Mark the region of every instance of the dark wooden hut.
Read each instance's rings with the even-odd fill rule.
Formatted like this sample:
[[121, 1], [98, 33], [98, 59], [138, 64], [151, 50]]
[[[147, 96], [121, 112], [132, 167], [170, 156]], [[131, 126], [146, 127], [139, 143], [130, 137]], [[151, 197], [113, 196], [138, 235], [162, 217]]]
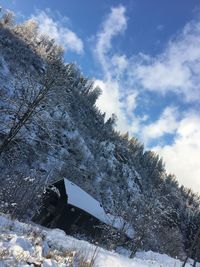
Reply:
[[78, 186], [73, 183], [67, 179], [62, 179], [48, 186], [45, 191], [43, 196], [42, 203], [41, 207], [37, 214], [34, 216], [33, 221], [46, 227], [53, 228], [59, 228], [63, 230], [68, 234], [84, 234], [88, 236], [93, 237], [97, 236], [101, 233], [103, 226], [106, 222], [107, 216], [101, 204], [86, 192]]

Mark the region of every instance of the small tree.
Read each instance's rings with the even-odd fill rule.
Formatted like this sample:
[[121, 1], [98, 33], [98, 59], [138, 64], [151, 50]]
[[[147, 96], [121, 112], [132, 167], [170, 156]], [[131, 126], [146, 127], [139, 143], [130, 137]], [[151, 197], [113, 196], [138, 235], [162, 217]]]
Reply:
[[137, 212], [137, 213], [136, 217], [132, 216], [132, 223], [134, 230], [135, 233], [133, 238], [131, 242], [131, 253], [130, 258], [133, 258], [138, 250], [142, 247], [143, 243], [143, 242], [147, 237], [153, 230], [157, 226], [158, 222], [158, 220], [159, 214], [157, 209], [156, 211], [155, 199], [152, 199], [145, 197], [144, 198], [141, 206], [141, 202], [136, 202], [134, 206], [133, 207]]

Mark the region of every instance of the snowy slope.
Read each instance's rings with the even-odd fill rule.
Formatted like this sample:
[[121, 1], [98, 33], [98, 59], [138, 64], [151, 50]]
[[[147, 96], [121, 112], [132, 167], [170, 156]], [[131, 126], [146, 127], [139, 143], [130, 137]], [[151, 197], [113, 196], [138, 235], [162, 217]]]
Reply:
[[[28, 225], [17, 221], [13, 221], [3, 215], [0, 215], [0, 267], [13, 266], [42, 266], [46, 267], [51, 266], [75, 266], [79, 266], [81, 260], [88, 261], [88, 263], [92, 257], [96, 260], [93, 266], [100, 267], [175, 267], [181, 267], [181, 261], [169, 257], [169, 256], [151, 252], [143, 252], [137, 253], [136, 258], [132, 259], [122, 255], [99, 248], [85, 241], [78, 240], [72, 237], [68, 236], [62, 231], [58, 229], [51, 230], [34, 225]], [[189, 263], [187, 267], [191, 266]]]

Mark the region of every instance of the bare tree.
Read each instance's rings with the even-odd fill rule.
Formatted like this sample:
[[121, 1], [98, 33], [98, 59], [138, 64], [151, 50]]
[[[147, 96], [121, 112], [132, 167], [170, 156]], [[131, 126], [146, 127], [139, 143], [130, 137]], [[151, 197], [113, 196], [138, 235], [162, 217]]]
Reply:
[[9, 99], [10, 105], [15, 107], [11, 109], [1, 109], [1, 114], [10, 113], [11, 119], [8, 124], [6, 120], [4, 124], [7, 132], [3, 136], [3, 141], [0, 146], [0, 156], [7, 149], [10, 143], [14, 140], [17, 135], [21, 130], [30, 120], [33, 117], [43, 101], [52, 90], [58, 90], [59, 87], [64, 87], [66, 83], [67, 77], [67, 67], [63, 64], [61, 55], [62, 53], [60, 49], [56, 50], [56, 46], [54, 51], [49, 56], [47, 65], [43, 74], [37, 77], [31, 77], [31, 74], [24, 76], [22, 72], [18, 74], [16, 78], [18, 83], [18, 85], [15, 83], [16, 88], [13, 89], [15, 95], [14, 99]]
[[[134, 258], [134, 257], [136, 253], [142, 246], [144, 240], [157, 224], [159, 214], [156, 212], [155, 207], [155, 203], [153, 199], [150, 200], [148, 197], [148, 199], [144, 197], [144, 199], [142, 204], [142, 206], [140, 202], [133, 203], [132, 207], [133, 211], [131, 218], [131, 224], [133, 228], [134, 226], [134, 236], [131, 242], [131, 251], [130, 258]], [[136, 210], [138, 215], [134, 216], [134, 209]], [[137, 211], [141, 210], [139, 213]]]

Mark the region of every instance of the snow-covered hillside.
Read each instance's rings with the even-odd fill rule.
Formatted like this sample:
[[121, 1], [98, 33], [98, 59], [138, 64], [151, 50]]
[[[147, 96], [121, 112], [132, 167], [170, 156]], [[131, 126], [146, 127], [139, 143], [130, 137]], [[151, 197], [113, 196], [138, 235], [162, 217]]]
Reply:
[[[112, 221], [112, 225], [119, 229], [123, 233], [116, 235], [110, 231], [108, 249], [124, 244], [123, 237], [125, 232], [131, 238], [126, 246], [134, 252], [141, 250], [150, 250], [183, 259], [191, 248], [200, 224], [200, 197], [190, 190], [179, 185], [174, 176], [166, 172], [162, 159], [154, 152], [145, 150], [143, 145], [135, 137], [115, 131], [115, 125], [116, 119], [114, 115], [108, 120], [95, 104], [100, 94], [100, 88], [96, 88], [92, 80], [84, 76], [74, 63], [66, 63], [61, 48], [50, 38], [46, 36], [41, 36], [36, 22], [29, 20], [19, 24], [13, 22], [12, 15], [8, 13], [4, 16], [0, 14], [0, 171], [0, 211], [25, 222], [32, 220], [43, 205], [43, 193], [48, 185], [67, 178], [94, 198], [97, 202], [88, 201], [87, 195], [73, 195], [69, 198], [81, 208], [85, 202], [84, 209], [97, 217], [96, 208], [100, 211], [101, 205], [106, 214], [110, 214], [109, 218], [118, 218]], [[191, 257], [200, 259], [200, 250], [195, 248], [191, 253]], [[101, 235], [102, 242], [105, 246], [107, 235]], [[112, 254], [108, 259], [116, 258]], [[10, 246], [10, 241], [4, 243]], [[98, 255], [106, 254], [102, 252]]]
[[[59, 266], [75, 266], [80, 266], [84, 262], [86, 267], [98, 266], [99, 267], [156, 267], [177, 267], [181, 266], [181, 262], [166, 255], [150, 252], [139, 252], [134, 259], [130, 259], [125, 255], [121, 254], [128, 254], [128, 251], [119, 250], [120, 254], [108, 251], [93, 245], [85, 241], [78, 240], [70, 236], [68, 236], [62, 231], [58, 229], [49, 230], [36, 225], [26, 224], [17, 221], [13, 221], [4, 215], [0, 215], [0, 267], [13, 266], [41, 266], [46, 267], [50, 266], [54, 267]], [[94, 264], [90, 265], [90, 264], [94, 259]], [[189, 263], [187, 267], [191, 266]]]

